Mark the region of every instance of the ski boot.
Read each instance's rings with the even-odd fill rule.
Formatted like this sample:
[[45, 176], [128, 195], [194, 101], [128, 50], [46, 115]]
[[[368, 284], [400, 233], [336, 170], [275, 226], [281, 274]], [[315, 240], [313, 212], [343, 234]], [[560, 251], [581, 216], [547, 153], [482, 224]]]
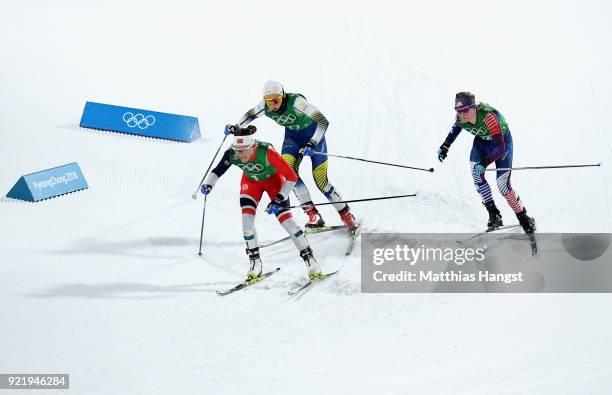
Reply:
[[502, 217], [500, 212], [493, 201], [484, 204], [489, 214], [489, 219], [487, 225], [487, 231], [491, 231], [503, 225]]
[[262, 272], [262, 263], [259, 252], [259, 247], [256, 247], [252, 249], [247, 248], [246, 251], [250, 261], [250, 268], [247, 274], [247, 283], [258, 281], [256, 280], [261, 276]]
[[342, 221], [346, 227], [349, 233], [355, 233], [359, 226], [359, 225], [350, 211], [350, 209], [348, 205], [347, 206], [338, 212]]
[[524, 207], [522, 213], [517, 213], [517, 218], [519, 222], [526, 234], [531, 235], [536, 231], [535, 219], [532, 217], [527, 216], [527, 211]]
[[318, 211], [311, 201], [306, 203], [302, 207], [305, 213], [309, 218], [305, 225], [306, 228], [317, 228], [325, 226], [325, 223]]
[[319, 264], [314, 258], [312, 250], [310, 247], [307, 247], [301, 251], [300, 250], [300, 255], [303, 259], [308, 269], [308, 275], [310, 280], [313, 281], [321, 280], [325, 278], [325, 276], [322, 272]]

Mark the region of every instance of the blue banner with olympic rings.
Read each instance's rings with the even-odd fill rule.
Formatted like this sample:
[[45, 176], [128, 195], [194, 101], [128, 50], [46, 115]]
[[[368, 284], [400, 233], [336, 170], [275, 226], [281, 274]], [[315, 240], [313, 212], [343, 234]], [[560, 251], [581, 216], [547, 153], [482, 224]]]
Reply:
[[133, 108], [97, 103], [88, 101], [85, 105], [80, 123], [81, 127], [138, 135], [149, 137], [173, 140], [184, 142], [191, 142], [201, 137], [198, 119], [196, 117], [172, 114]]

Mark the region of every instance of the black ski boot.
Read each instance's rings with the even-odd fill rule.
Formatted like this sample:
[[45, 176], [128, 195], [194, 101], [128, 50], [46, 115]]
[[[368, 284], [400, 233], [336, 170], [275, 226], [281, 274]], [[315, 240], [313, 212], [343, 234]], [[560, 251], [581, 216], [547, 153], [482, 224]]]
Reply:
[[489, 214], [489, 219], [487, 225], [487, 231], [491, 231], [503, 225], [502, 217], [500, 212], [493, 201], [484, 204]]
[[521, 213], [517, 213], [517, 218], [525, 233], [530, 235], [534, 233], [536, 229], [535, 220], [534, 218], [528, 216], [527, 213], [527, 209], [526, 211], [525, 207]]
[[300, 255], [303, 259], [308, 269], [308, 274], [311, 281], [323, 279], [324, 276], [321, 270], [320, 266], [316, 260], [313, 255], [312, 249], [308, 246], [300, 252]]

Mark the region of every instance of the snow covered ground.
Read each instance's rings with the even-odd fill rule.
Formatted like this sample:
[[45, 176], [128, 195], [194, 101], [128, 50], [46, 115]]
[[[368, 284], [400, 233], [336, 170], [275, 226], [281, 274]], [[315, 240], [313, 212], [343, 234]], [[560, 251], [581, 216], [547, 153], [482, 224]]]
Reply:
[[[516, 166], [604, 162], [604, 168], [515, 172], [512, 181], [542, 232], [612, 232], [612, 175], [606, 166], [612, 158], [610, 103], [610, 3], [602, 1], [571, 2], [412, 2], [376, 1], [284, 3], [241, 2], [31, 1], [4, 0], [0, 5], [0, 107], [0, 190], [4, 196], [21, 175], [77, 160], [90, 186], [88, 190], [34, 204], [4, 198], [0, 199], [0, 373], [70, 373], [72, 394], [302, 393], [385, 393], [536, 394], [610, 393], [612, 386], [611, 296], [605, 294], [565, 295], [472, 295], [360, 294], [359, 252], [344, 258], [341, 234], [311, 236], [314, 252], [325, 268], [341, 268], [338, 276], [296, 300], [286, 298], [287, 286], [305, 273], [299, 257], [290, 243], [263, 250], [264, 266], [283, 269], [267, 282], [230, 297], [217, 297], [215, 290], [233, 285], [247, 272], [238, 205], [238, 169], [226, 173], [208, 200], [203, 257], [197, 257], [202, 203], [190, 197], [222, 139], [222, 128], [259, 101], [262, 82], [271, 78], [283, 81], [287, 90], [304, 93], [330, 119], [329, 152], [436, 169], [434, 175], [330, 158], [330, 178], [346, 199], [417, 192], [418, 198], [353, 205], [370, 232], [471, 232], [480, 230], [487, 218], [472, 185], [467, 163], [472, 138], [460, 135], [444, 164], [437, 163], [436, 152], [451, 124], [454, 92], [468, 89], [503, 112], [513, 133]], [[204, 138], [189, 145], [78, 128], [78, 123], [86, 100], [199, 116]], [[283, 236], [283, 228], [261, 211], [256, 223], [262, 242]], [[283, 131], [267, 119], [257, 120], [259, 138], [280, 146]], [[512, 219], [512, 212], [493, 188], [504, 218]], [[307, 171], [302, 171], [317, 201], [323, 201]], [[321, 210], [328, 223], [340, 222], [332, 209]]]

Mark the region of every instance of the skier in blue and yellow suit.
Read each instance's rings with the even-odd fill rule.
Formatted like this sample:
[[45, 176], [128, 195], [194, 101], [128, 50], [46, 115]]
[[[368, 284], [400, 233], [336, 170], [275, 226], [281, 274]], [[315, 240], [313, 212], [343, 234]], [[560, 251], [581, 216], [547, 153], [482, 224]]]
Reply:
[[[327, 153], [325, 134], [329, 123], [323, 114], [306, 100], [304, 96], [296, 93], [286, 93], [280, 83], [275, 81], [267, 81], [264, 86], [262, 101], [243, 115], [236, 125], [227, 125], [224, 133], [229, 134], [239, 126], [244, 127], [260, 116], [265, 115], [281, 126], [285, 127], [285, 134], [281, 153], [286, 162], [299, 174], [298, 170], [303, 156], [311, 156], [313, 178], [318, 188], [332, 204], [339, 214], [348, 231], [353, 232], [357, 229], [358, 225], [347, 203], [336, 203], [342, 200], [340, 195], [328, 179], [327, 173], [328, 165], [327, 155], [314, 153], [316, 152]], [[324, 226], [324, 222], [313, 203], [309, 191], [300, 177], [295, 187], [296, 195], [309, 219], [305, 226], [311, 228]]]

